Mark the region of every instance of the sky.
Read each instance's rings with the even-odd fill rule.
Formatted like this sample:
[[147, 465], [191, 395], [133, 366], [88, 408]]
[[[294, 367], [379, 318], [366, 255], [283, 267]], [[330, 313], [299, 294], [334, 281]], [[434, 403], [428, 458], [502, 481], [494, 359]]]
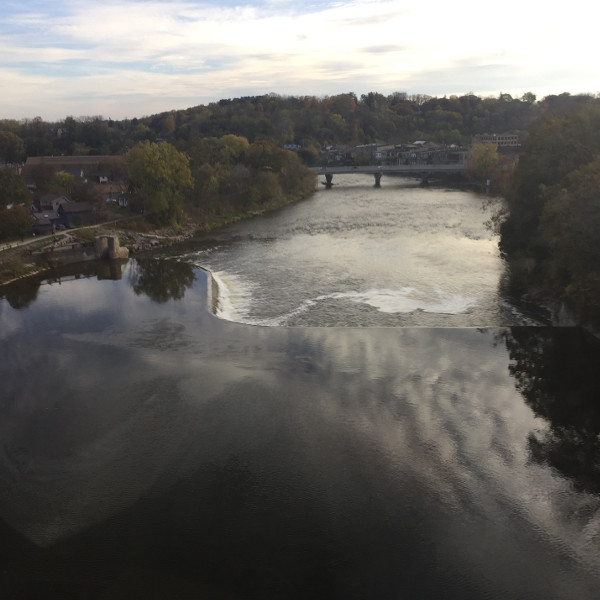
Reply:
[[507, 93], [517, 97], [531, 91], [539, 98], [564, 92], [597, 94], [600, 90], [600, 64], [596, 40], [600, 4], [586, 0], [544, 4], [524, 1], [442, 0], [413, 1], [399, 0], [254, 0], [249, 2], [232, 0], [0, 0], [0, 118], [60, 120], [66, 117], [99, 116], [115, 119], [133, 118], [201, 105], [222, 99], [267, 94], [322, 97], [349, 92], [357, 94], [402, 92], [434, 96], [473, 93], [484, 97]]

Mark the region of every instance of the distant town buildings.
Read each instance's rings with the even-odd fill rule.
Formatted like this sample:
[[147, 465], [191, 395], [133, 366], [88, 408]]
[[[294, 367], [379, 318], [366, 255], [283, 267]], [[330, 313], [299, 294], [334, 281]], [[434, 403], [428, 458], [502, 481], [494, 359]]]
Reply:
[[383, 144], [367, 144], [354, 147], [340, 146], [326, 146], [319, 153], [319, 164], [353, 165], [358, 164], [372, 164], [392, 166], [396, 165], [449, 164], [465, 162], [468, 149], [463, 147], [432, 142], [416, 141], [410, 144], [393, 145]]
[[68, 195], [61, 193], [36, 194], [36, 169], [44, 169], [54, 174], [65, 173], [72, 175], [76, 182], [81, 182], [96, 189], [94, 193], [98, 200], [104, 196], [107, 202], [118, 202], [120, 206], [127, 206], [127, 201], [123, 194], [123, 182], [113, 180], [113, 163], [119, 157], [95, 155], [97, 156], [45, 156], [29, 157], [19, 171], [25, 182], [32, 192], [31, 214], [34, 220], [31, 232], [39, 235], [53, 233], [58, 230], [92, 224], [96, 218], [97, 202], [73, 202]]
[[473, 137], [473, 143], [481, 143], [479, 144], [490, 143], [494, 144], [500, 147], [518, 147], [520, 144], [518, 135], [514, 134], [480, 134]]
[[47, 194], [36, 198], [31, 206], [31, 213], [34, 220], [32, 231], [37, 234], [46, 234], [53, 233], [61, 229], [69, 228], [92, 224], [94, 220], [95, 207], [90, 202], [73, 202], [67, 197], [63, 195], [53, 194]]

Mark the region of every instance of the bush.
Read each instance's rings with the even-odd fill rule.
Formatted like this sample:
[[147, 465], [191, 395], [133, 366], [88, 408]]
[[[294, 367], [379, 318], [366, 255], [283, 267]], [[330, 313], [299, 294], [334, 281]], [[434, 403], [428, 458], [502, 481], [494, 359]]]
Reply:
[[27, 268], [23, 260], [20, 256], [12, 256], [0, 262], [0, 280], [9, 280], [17, 278], [26, 274], [27, 272]]

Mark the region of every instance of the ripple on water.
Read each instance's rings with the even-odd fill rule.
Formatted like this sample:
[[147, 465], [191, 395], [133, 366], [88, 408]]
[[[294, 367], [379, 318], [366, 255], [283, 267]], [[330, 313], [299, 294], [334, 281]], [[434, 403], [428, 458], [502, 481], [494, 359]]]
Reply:
[[273, 214], [237, 224], [223, 233], [234, 241], [197, 254], [194, 261], [213, 271], [219, 286], [219, 317], [250, 324], [309, 326], [437, 326], [460, 327], [509, 326], [523, 323], [521, 312], [498, 291], [504, 267], [497, 248], [497, 240], [485, 226], [490, 210], [482, 198], [470, 192], [408, 187], [404, 180], [390, 178], [384, 189], [366, 188], [361, 177], [353, 176], [336, 189], [316, 193], [308, 200]]

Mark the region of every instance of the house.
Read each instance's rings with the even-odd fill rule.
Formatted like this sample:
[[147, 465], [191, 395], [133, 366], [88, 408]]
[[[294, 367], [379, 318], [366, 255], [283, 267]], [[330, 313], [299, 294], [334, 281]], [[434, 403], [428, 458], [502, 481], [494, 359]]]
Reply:
[[392, 159], [393, 154], [395, 149], [394, 145], [384, 144], [386, 145], [377, 145], [375, 150], [374, 157], [376, 164], [393, 164]]
[[352, 161], [352, 156], [348, 147], [342, 146], [329, 145], [323, 148], [319, 151], [319, 164], [331, 164], [333, 163], [344, 164]]
[[40, 211], [48, 210], [57, 211], [59, 206], [63, 204], [71, 202], [69, 198], [63, 195], [57, 194], [46, 194], [41, 196], [34, 201]]
[[94, 212], [93, 206], [87, 202], [72, 202], [65, 204], [61, 204], [58, 209], [58, 213], [67, 227], [72, 228], [90, 224], [93, 222]]
[[129, 203], [127, 194], [121, 193], [117, 194], [112, 192], [107, 194], [105, 199], [106, 203], [111, 204], [117, 205], [121, 208], [127, 207]]
[[[101, 165], [115, 160], [115, 156], [95, 155], [91, 156], [87, 156], [46, 156], [28, 157], [26, 162], [21, 171], [26, 183], [30, 187], [35, 187], [34, 180], [34, 175], [36, 170], [43, 166], [51, 168], [55, 174], [61, 172], [67, 173], [72, 175], [77, 179], [85, 182], [102, 183], [107, 183], [110, 175], [102, 170]], [[105, 182], [99, 180], [101, 177], [105, 179]]]
[[373, 163], [375, 160], [375, 155], [377, 151], [377, 144], [374, 143], [370, 144], [366, 144], [353, 147], [353, 157], [356, 162], [363, 160], [369, 164]]
[[42, 235], [54, 233], [59, 226], [63, 225], [61, 216], [56, 211], [50, 210], [46, 210], [42, 211], [35, 211], [31, 213], [34, 219], [34, 223], [32, 227], [32, 232], [37, 235]]

